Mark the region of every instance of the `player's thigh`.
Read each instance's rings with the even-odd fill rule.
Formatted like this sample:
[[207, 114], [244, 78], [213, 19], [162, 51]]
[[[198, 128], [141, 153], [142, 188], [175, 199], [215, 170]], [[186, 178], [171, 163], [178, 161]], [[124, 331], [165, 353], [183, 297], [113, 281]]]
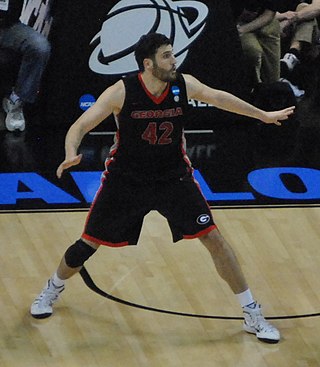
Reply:
[[144, 217], [150, 210], [149, 200], [150, 196], [147, 192], [144, 192], [145, 187], [140, 187], [127, 180], [120, 177], [109, 174], [102, 183], [97, 193], [88, 215], [84, 231], [87, 235], [107, 241], [112, 242], [122, 242], [130, 239], [133, 233], [139, 234]]
[[162, 192], [160, 191], [159, 199], [163, 198], [157, 209], [160, 213], [166, 217], [170, 225], [171, 229], [175, 228], [180, 231], [182, 236], [196, 234], [215, 224], [214, 223], [210, 208], [200, 189], [199, 185], [191, 178], [188, 180], [180, 181], [163, 188]]

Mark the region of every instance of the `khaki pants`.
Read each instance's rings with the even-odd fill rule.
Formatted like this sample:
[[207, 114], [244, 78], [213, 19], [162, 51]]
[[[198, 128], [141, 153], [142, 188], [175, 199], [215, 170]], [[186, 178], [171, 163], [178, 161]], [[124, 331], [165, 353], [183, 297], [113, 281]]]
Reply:
[[253, 84], [253, 85], [260, 82], [274, 82], [279, 80], [280, 76], [280, 28], [278, 20], [274, 19], [271, 23], [253, 32], [244, 33], [241, 37], [241, 42], [245, 61], [245, 65], [249, 74], [249, 77]]
[[[314, 44], [318, 33], [318, 25], [316, 19], [310, 19], [312, 20], [302, 22], [295, 27], [293, 31], [292, 41], [297, 41], [304, 42], [310, 44]], [[302, 4], [299, 4], [296, 10], [298, 11], [307, 6], [309, 5], [305, 3], [300, 3]]]
[[[305, 21], [299, 24], [292, 28], [289, 34], [291, 44], [294, 42], [302, 42], [302, 52], [301, 56], [303, 60], [316, 58], [318, 56], [319, 52], [316, 42], [319, 35], [319, 32], [317, 20], [315, 18], [308, 21]], [[297, 11], [309, 5], [305, 3], [300, 3], [297, 8]]]

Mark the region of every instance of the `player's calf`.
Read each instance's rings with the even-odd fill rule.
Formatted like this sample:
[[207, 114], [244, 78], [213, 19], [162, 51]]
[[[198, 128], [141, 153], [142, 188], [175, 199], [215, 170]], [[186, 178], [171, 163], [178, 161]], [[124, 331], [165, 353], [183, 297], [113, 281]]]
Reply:
[[[39, 319], [46, 318], [51, 316], [53, 312], [52, 306], [59, 298], [60, 294], [65, 288], [64, 284], [60, 285], [55, 284], [54, 277], [51, 277], [41, 292], [34, 301], [31, 306], [30, 312], [33, 317]], [[81, 239], [70, 246], [65, 253], [64, 257], [66, 265], [71, 268], [77, 268], [82, 266], [86, 260], [95, 253], [96, 249], [95, 249], [87, 244]]]

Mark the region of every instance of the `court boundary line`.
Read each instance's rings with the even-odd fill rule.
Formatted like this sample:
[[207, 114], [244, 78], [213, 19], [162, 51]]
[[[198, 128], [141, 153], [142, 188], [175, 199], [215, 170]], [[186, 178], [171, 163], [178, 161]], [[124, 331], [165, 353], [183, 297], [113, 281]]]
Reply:
[[[148, 311], [173, 315], [177, 316], [197, 318], [213, 319], [226, 320], [243, 320], [245, 317], [235, 316], [227, 316], [211, 315], [195, 314], [182, 312], [163, 309], [156, 308], [143, 305], [128, 301], [114, 296], [104, 291], [97, 286], [84, 266], [83, 266], [79, 273], [87, 287], [94, 292], [103, 297], [115, 302], [126, 305], [130, 307], [141, 309]], [[316, 317], [320, 317], [320, 312], [316, 313], [302, 314], [293, 315], [273, 316], [265, 317], [265, 319], [272, 320], [297, 319]]]

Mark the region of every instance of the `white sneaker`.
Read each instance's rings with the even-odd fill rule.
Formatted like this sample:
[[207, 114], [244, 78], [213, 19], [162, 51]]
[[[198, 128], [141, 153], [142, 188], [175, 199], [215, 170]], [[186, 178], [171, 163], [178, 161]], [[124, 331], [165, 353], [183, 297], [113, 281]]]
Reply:
[[243, 327], [245, 331], [249, 333], [256, 334], [257, 338], [262, 341], [267, 343], [274, 344], [279, 342], [280, 338], [280, 334], [278, 330], [272, 325], [263, 317], [261, 309], [261, 305], [255, 303], [252, 308], [247, 306], [243, 308], [244, 318], [244, 322]]
[[292, 71], [295, 66], [300, 63], [300, 60], [294, 54], [290, 53], [286, 53], [280, 61], [281, 62], [286, 64], [288, 68], [289, 71]]
[[49, 317], [52, 315], [53, 311], [52, 305], [57, 301], [61, 292], [65, 289], [64, 285], [57, 287], [53, 284], [52, 279], [49, 279], [46, 286], [44, 287], [42, 291], [34, 301], [31, 306], [30, 311], [31, 315], [35, 318], [41, 319]]
[[22, 105], [22, 101], [19, 100], [14, 103], [9, 99], [8, 98], [4, 98], [2, 104], [3, 108], [7, 115], [5, 120], [5, 124], [8, 131], [13, 131], [17, 130], [24, 131], [25, 127], [25, 119], [23, 113]]

